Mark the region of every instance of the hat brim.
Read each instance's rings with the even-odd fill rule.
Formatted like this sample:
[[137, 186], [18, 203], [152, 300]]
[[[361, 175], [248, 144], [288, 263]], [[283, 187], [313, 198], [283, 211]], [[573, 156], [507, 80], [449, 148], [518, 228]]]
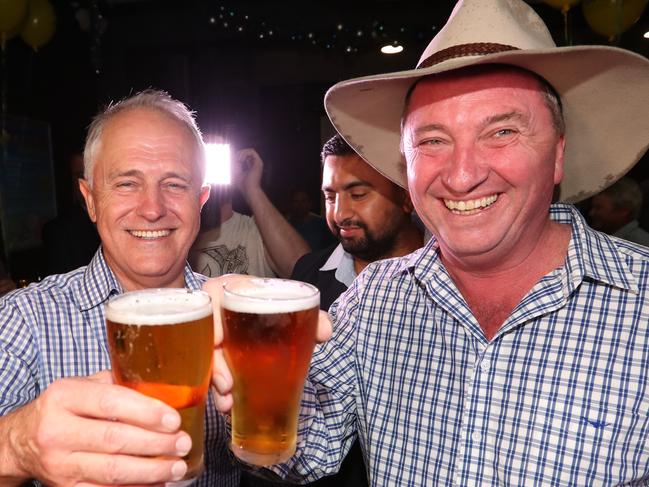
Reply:
[[400, 148], [400, 125], [406, 93], [417, 80], [426, 76], [474, 65], [499, 63], [517, 66], [533, 72], [547, 80], [561, 96], [566, 124], [566, 141], [564, 175], [560, 188], [559, 200], [570, 202], [577, 202], [597, 193], [620, 178], [642, 157], [649, 145], [649, 60], [637, 54], [619, 48], [604, 46], [573, 46], [538, 50], [520, 50], [451, 59], [430, 67], [364, 77], [340, 82], [329, 89], [325, 97], [325, 108], [334, 126], [350, 145], [379, 172], [402, 186], [407, 187], [405, 164]]

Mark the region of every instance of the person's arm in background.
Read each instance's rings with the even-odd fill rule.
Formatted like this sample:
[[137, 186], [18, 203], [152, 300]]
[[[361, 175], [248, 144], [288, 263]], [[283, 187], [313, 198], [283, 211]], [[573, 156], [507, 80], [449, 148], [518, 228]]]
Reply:
[[269, 199], [261, 187], [261, 181], [263, 170], [263, 161], [254, 149], [243, 149], [237, 153], [234, 164], [236, 173], [240, 178], [238, 182], [241, 191], [253, 214], [254, 219], [262, 237], [269, 265], [278, 276], [286, 278], [290, 277], [296, 261], [303, 255], [309, 252], [310, 248], [302, 237], [278, 210]]

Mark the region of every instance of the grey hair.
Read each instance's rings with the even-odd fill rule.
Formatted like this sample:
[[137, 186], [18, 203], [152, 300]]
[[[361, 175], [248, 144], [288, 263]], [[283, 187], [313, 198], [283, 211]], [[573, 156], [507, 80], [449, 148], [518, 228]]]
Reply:
[[610, 198], [613, 204], [616, 209], [624, 209], [629, 211], [635, 220], [639, 217], [642, 209], [643, 197], [641, 187], [637, 181], [629, 177], [624, 176], [615, 183], [602, 191], [601, 194], [606, 195]]
[[148, 89], [125, 98], [115, 103], [111, 103], [93, 119], [88, 129], [84, 151], [84, 178], [92, 189], [93, 181], [93, 172], [96, 161], [97, 154], [100, 148], [103, 131], [107, 123], [116, 115], [126, 110], [138, 108], [145, 108], [157, 110], [177, 121], [189, 131], [195, 141], [195, 152], [198, 156], [196, 163], [199, 169], [201, 186], [205, 175], [205, 150], [204, 141], [200, 130], [195, 121], [195, 113], [188, 108], [185, 104], [173, 98], [165, 91], [152, 89]]

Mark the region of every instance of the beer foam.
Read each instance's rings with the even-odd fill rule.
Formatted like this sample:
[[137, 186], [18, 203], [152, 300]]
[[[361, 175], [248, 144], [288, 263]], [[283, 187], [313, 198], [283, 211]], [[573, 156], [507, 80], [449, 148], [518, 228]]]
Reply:
[[211, 299], [206, 292], [175, 288], [149, 289], [124, 293], [110, 300], [106, 305], [105, 310], [107, 319], [114, 322], [137, 325], [167, 325], [196, 320], [212, 315]]
[[318, 289], [309, 284], [285, 279], [267, 278], [269, 279], [252, 279], [227, 285], [224, 293], [222, 306], [231, 311], [245, 313], [268, 314], [294, 312], [319, 307], [320, 303], [320, 295]]

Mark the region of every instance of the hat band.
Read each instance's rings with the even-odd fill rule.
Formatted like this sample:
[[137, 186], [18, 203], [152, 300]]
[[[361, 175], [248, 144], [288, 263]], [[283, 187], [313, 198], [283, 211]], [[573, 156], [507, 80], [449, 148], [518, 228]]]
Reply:
[[479, 55], [483, 55], [514, 50], [521, 50], [513, 46], [495, 43], [470, 43], [453, 46], [442, 50], [432, 54], [421, 62], [417, 67], [417, 69], [427, 68], [447, 60], [460, 57]]

